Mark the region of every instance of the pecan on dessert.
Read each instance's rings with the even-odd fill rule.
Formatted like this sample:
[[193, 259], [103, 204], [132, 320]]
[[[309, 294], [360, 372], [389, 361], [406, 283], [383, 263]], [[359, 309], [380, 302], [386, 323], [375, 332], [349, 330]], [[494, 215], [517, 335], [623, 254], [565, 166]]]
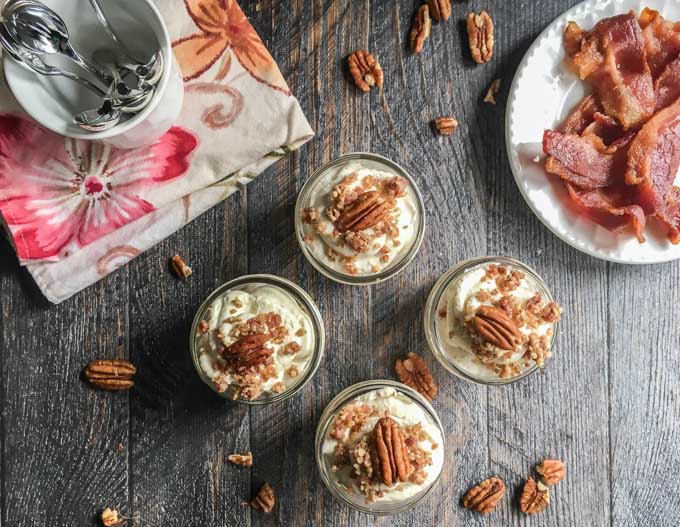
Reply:
[[136, 372], [135, 366], [127, 360], [119, 359], [113, 359], [111, 360], [94, 360], [88, 364], [83, 373], [86, 380], [94, 387], [99, 389], [113, 391], [131, 389], [134, 385], [132, 378]]
[[520, 499], [520, 510], [528, 515], [532, 515], [540, 512], [548, 506], [549, 502], [549, 488], [541, 482], [536, 483], [534, 479], [529, 477], [524, 486]]
[[451, 14], [451, 0], [427, 0], [427, 3], [430, 9], [433, 18], [437, 21], [444, 21], [448, 20]]
[[101, 522], [104, 527], [111, 527], [119, 525], [122, 523], [122, 519], [119, 517], [119, 513], [116, 509], [106, 508], [102, 512], [100, 516]]
[[251, 506], [256, 509], [260, 510], [266, 513], [271, 513], [275, 505], [275, 494], [273, 489], [269, 483], [265, 482], [254, 499], [251, 502]]
[[184, 280], [190, 276], [191, 276], [192, 272], [191, 267], [187, 266], [183, 259], [179, 255], [175, 255], [171, 258], [170, 263], [171, 267], [176, 276]]
[[440, 135], [444, 135], [447, 136], [452, 134], [454, 130], [458, 127], [459, 123], [455, 118], [448, 116], [443, 116], [435, 119], [434, 121], [436, 128]]
[[400, 381], [410, 387], [414, 389], [430, 401], [434, 398], [437, 392], [437, 387], [431, 372], [422, 358], [414, 353], [410, 352], [407, 359], [403, 361], [399, 359], [396, 361], [395, 368]]
[[394, 484], [398, 481], [406, 482], [411, 471], [403, 436], [400, 426], [391, 417], [383, 417], [377, 423], [374, 430], [375, 450], [373, 465], [383, 484], [390, 486]]
[[242, 454], [235, 453], [228, 456], [228, 460], [236, 465], [240, 465], [246, 467], [252, 467], [253, 463], [253, 456], [251, 451], [246, 453]]
[[494, 510], [505, 494], [506, 487], [502, 479], [498, 477], [490, 477], [467, 491], [463, 498], [463, 505], [465, 508], [479, 512], [483, 514], [487, 514]]
[[500, 90], [501, 84], [501, 79], [495, 79], [491, 84], [488, 89], [483, 101], [489, 103], [496, 105], [496, 97]]
[[357, 50], [348, 57], [348, 68], [356, 86], [362, 91], [367, 92], [373, 87], [376, 86], [381, 89], [383, 85], [383, 72], [381, 66], [372, 54], [366, 50]]
[[493, 22], [490, 16], [486, 11], [482, 10], [479, 15], [472, 12], [468, 13], [467, 22], [468, 39], [471, 55], [474, 61], [479, 64], [485, 63], [490, 61], [492, 57], [494, 44], [494, 27]]
[[430, 37], [431, 27], [431, 22], [428, 5], [424, 4], [419, 9], [416, 15], [410, 34], [411, 49], [414, 53], [418, 53], [422, 52], [425, 40]]
[[497, 308], [489, 306], [481, 306], [477, 311], [474, 317], [473, 322], [474, 327], [480, 337], [487, 342], [499, 348], [506, 350], [514, 350], [521, 342], [522, 336], [515, 322], [503, 311]]
[[564, 464], [562, 461], [554, 459], [545, 459], [535, 467], [536, 472], [541, 476], [541, 480], [545, 485], [550, 486], [554, 485], [563, 480], [566, 474], [566, 469]]
[[272, 339], [272, 335], [268, 333], [257, 333], [242, 336], [230, 346], [224, 350], [223, 356], [227, 362], [228, 366], [235, 370], [246, 370], [266, 363], [273, 353], [273, 349], [264, 345]]
[[347, 206], [343, 210], [335, 222], [335, 227], [342, 233], [349, 231], [358, 232], [373, 227], [385, 219], [392, 206], [381, 197], [379, 191], [369, 191], [361, 194]]

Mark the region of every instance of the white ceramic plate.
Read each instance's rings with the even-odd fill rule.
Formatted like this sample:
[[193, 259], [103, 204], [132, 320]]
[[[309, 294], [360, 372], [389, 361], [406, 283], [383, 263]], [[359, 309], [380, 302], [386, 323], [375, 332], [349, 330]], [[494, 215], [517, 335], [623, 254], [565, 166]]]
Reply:
[[659, 10], [665, 18], [675, 21], [680, 20], [680, 2], [674, 0], [587, 0], [563, 14], [547, 27], [528, 50], [517, 71], [510, 91], [506, 116], [506, 145], [514, 177], [521, 192], [529, 206], [542, 222], [561, 239], [582, 252], [609, 261], [631, 264], [659, 263], [680, 258], [680, 245], [673, 245], [666, 239], [666, 230], [650, 217], [645, 233], [647, 241], [640, 245], [630, 229], [613, 234], [570, 208], [570, 200], [566, 190], [558, 178], [548, 175], [543, 168], [545, 157], [542, 151], [542, 137], [545, 129], [553, 129], [586, 93], [586, 85], [567, 70], [563, 63], [564, 56], [562, 37], [567, 21], [574, 20], [585, 29], [589, 29], [600, 19], [634, 10], [638, 15], [644, 7]]

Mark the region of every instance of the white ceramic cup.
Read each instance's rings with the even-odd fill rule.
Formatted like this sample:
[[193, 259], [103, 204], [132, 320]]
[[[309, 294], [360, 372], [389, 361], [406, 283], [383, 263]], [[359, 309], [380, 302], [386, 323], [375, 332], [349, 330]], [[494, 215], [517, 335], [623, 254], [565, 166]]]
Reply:
[[[98, 140], [119, 148], [135, 148], [153, 143], [173, 125], [181, 110], [184, 92], [182, 76], [173, 55], [169, 33], [160, 13], [152, 0], [99, 0], [110, 24], [135, 57], [148, 58], [155, 50], [160, 50], [164, 60], [165, 70], [157, 85], [155, 94], [147, 107], [140, 113], [108, 130], [97, 132], [87, 132], [73, 123], [73, 116], [86, 109], [96, 108], [101, 104], [99, 96], [77, 83], [62, 77], [46, 77], [27, 70], [6, 54], [3, 55], [3, 67], [9, 88], [23, 109], [42, 126], [64, 136], [87, 140]], [[67, 25], [73, 45], [87, 57], [91, 51], [104, 47], [115, 48], [96, 16], [88, 0], [41, 0], [62, 17]], [[47, 63], [66, 67], [82, 76], [88, 76], [71, 63], [55, 56], [44, 56]]]

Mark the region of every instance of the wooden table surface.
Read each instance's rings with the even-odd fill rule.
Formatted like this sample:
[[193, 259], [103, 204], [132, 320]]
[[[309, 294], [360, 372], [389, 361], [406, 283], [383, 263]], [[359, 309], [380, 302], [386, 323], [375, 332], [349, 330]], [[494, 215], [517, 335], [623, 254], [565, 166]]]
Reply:
[[[451, 20], [436, 26], [420, 57], [408, 52], [408, 32], [418, 1], [264, 0], [241, 4], [281, 67], [317, 135], [297, 153], [277, 163], [239, 193], [109, 277], [57, 307], [45, 302], [4, 241], [0, 245], [0, 493], [0, 527], [95, 525], [98, 512], [109, 505], [139, 519], [139, 526], [456, 526], [674, 526], [680, 524], [680, 327], [675, 317], [680, 298], [680, 264], [638, 267], [610, 264], [585, 256], [558, 240], [530, 213], [513, 181], [504, 147], [505, 98], [518, 63], [538, 33], [576, 0], [455, 0]], [[446, 430], [446, 460], [442, 482], [425, 503], [397, 517], [376, 519], [344, 507], [323, 487], [314, 463], [313, 440], [317, 421], [325, 405], [343, 388], [366, 379], [392, 378], [395, 359], [413, 351], [425, 354], [441, 388], [434, 404]], [[327, 353], [313, 382], [288, 402], [259, 409], [225, 404], [195, 374], [188, 351], [189, 328], [197, 306], [215, 287], [236, 276], [256, 272], [279, 274], [297, 282], [319, 302], [328, 333]], [[487, 388], [458, 380], [439, 367], [426, 347], [421, 320], [426, 296], [438, 276], [464, 258], [492, 254], [509, 255], [537, 268], [566, 310], [553, 357], [545, 372], [507, 387]], [[416, 179], [424, 193], [428, 227], [421, 253], [405, 272], [384, 284], [367, 288], [339, 286], [323, 277], [304, 260], [294, 236], [293, 209], [298, 189], [315, 168], [342, 153], [362, 150], [383, 154], [403, 165]], [[517, 490], [533, 465], [545, 456], [566, 460], [568, 478], [555, 489], [549, 509], [528, 519], [517, 510]], [[105, 357], [127, 357], [139, 367], [138, 384], [129, 394], [91, 391], [78, 377], [87, 361]], [[475, 66], [467, 50], [463, 18], [471, 8], [487, 8], [496, 23], [496, 51], [490, 64]], [[348, 80], [344, 59], [355, 47], [374, 50], [385, 72], [384, 101], [376, 92], [361, 95]], [[460, 506], [461, 494], [471, 485], [495, 473], [505, 480], [510, 490], [499, 509], [487, 518], [467, 511]], [[268, 516], [241, 505], [267, 480], [279, 495], [274, 513]], [[454, 114], [462, 124], [449, 140], [433, 134], [430, 121], [441, 114]], [[174, 279], [167, 270], [168, 257], [180, 252], [195, 272], [185, 284]], [[250, 471], [226, 463], [228, 453], [252, 449], [256, 463]], [[504, 81], [497, 107], [481, 102], [487, 87], [496, 77]]]

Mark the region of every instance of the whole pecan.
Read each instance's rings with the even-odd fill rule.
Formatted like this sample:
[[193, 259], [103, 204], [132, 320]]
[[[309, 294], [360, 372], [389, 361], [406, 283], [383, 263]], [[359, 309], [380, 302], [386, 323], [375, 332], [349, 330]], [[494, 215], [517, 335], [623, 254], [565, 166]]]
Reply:
[[477, 511], [483, 514], [487, 514], [494, 510], [506, 492], [506, 487], [502, 479], [494, 476], [485, 480], [467, 491], [463, 498], [463, 506], [468, 509]]
[[264, 334], [259, 334], [243, 335], [235, 342], [225, 350], [223, 355], [228, 364], [232, 369], [239, 370], [245, 370], [266, 363], [269, 358], [273, 353], [273, 349], [265, 346], [268, 341], [272, 339], [272, 335], [268, 333]]
[[556, 484], [563, 480], [566, 474], [566, 469], [564, 464], [562, 461], [554, 459], [545, 459], [535, 467], [536, 472], [540, 475], [543, 483], [548, 486], [551, 486]]
[[400, 426], [391, 417], [383, 417], [377, 423], [374, 429], [375, 451], [375, 468], [376, 472], [383, 484], [390, 486], [396, 483], [398, 480], [403, 482], [407, 481], [411, 469], [407, 454], [402, 432]]
[[131, 389], [134, 385], [132, 378], [136, 374], [136, 369], [134, 365], [128, 361], [123, 359], [113, 359], [109, 360], [95, 360], [89, 363], [84, 371], [84, 377], [92, 386], [100, 389], [113, 391]]
[[514, 350], [521, 343], [522, 335], [515, 323], [503, 310], [489, 306], [481, 306], [477, 311], [473, 320], [474, 327], [480, 337], [487, 342], [499, 348], [506, 350]]
[[536, 483], [530, 476], [524, 486], [520, 499], [520, 510], [528, 515], [532, 515], [540, 512], [548, 506], [549, 502], [549, 488], [540, 482]]
[[266, 513], [271, 513], [275, 505], [276, 500], [274, 491], [269, 483], [265, 482], [255, 497], [251, 502], [251, 506]]
[[451, 0], [427, 0], [427, 3], [430, 9], [433, 18], [437, 21], [444, 21], [448, 20], [451, 14]]
[[414, 20], [410, 35], [411, 48], [414, 53], [419, 53], [423, 50], [424, 42], [430, 35], [432, 25], [429, 12], [429, 8], [427, 4], [423, 4], [419, 9]]
[[443, 116], [435, 119], [435, 125], [438, 132], [442, 135], [451, 135], [456, 128], [458, 127], [459, 123], [455, 118], [448, 116]]
[[342, 211], [334, 224], [340, 233], [348, 231], [359, 232], [373, 227], [385, 219], [391, 208], [390, 203], [383, 199], [378, 191], [369, 191], [361, 194], [347, 206]]
[[383, 85], [383, 72], [381, 66], [372, 54], [366, 50], [357, 50], [348, 56], [348, 68], [356, 86], [364, 92], [368, 92], [372, 87], [376, 86], [381, 89]]
[[431, 373], [424, 360], [419, 356], [414, 353], [410, 352], [406, 360], [397, 360], [395, 366], [396, 371], [400, 381], [414, 389], [430, 401], [434, 398], [437, 392], [437, 386]]
[[494, 44], [494, 27], [493, 22], [490, 16], [486, 11], [482, 10], [479, 15], [472, 12], [468, 13], [467, 22], [468, 42], [472, 58], [476, 63], [481, 64], [490, 61], [492, 57]]

